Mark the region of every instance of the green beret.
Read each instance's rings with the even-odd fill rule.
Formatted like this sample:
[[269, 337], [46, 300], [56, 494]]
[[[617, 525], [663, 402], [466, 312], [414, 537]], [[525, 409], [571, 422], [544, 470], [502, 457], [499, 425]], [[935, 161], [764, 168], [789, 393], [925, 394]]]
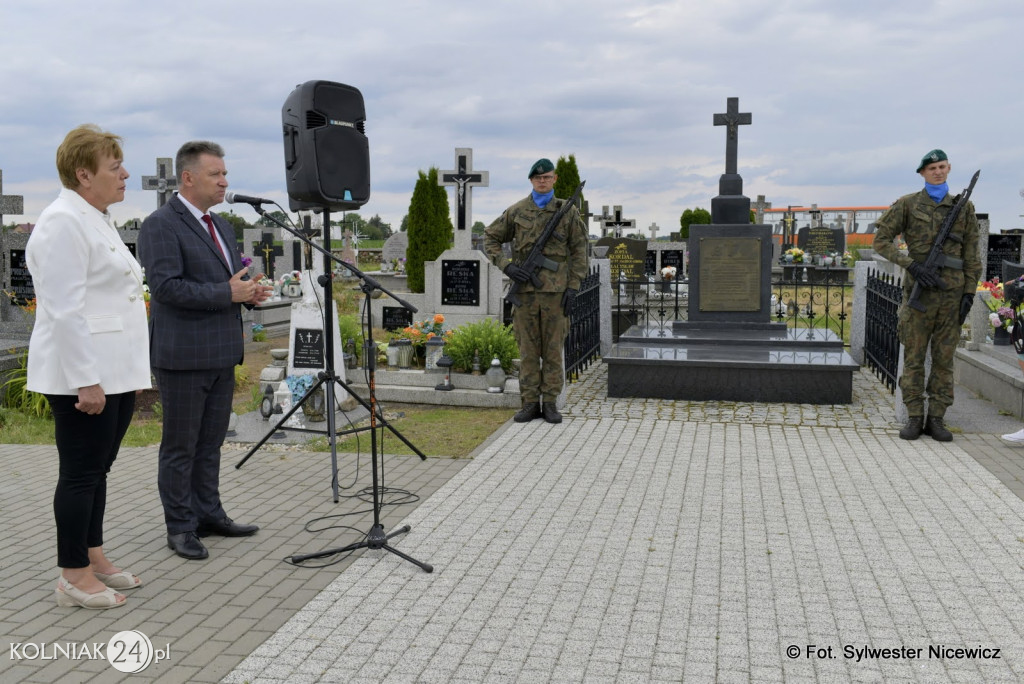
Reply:
[[919, 172], [925, 167], [931, 164], [948, 160], [946, 153], [940, 149], [933, 149], [923, 157], [916, 171]]
[[550, 160], [546, 158], [542, 158], [535, 162], [529, 172], [528, 178], [532, 178], [534, 175], [543, 174], [554, 170], [554, 166]]

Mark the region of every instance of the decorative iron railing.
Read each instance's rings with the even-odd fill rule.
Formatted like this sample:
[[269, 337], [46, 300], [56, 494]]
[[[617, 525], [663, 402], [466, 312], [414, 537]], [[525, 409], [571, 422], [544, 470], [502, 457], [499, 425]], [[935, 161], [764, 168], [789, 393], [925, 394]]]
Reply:
[[867, 364], [892, 393], [896, 391], [900, 345], [897, 332], [898, 312], [902, 299], [901, 279], [870, 269], [867, 277], [865, 311], [864, 355]]
[[600, 282], [598, 270], [595, 266], [584, 279], [579, 290], [569, 322], [569, 330], [565, 344], [565, 366], [566, 378], [573, 383], [582, 371], [589, 367], [590, 363], [600, 354]]

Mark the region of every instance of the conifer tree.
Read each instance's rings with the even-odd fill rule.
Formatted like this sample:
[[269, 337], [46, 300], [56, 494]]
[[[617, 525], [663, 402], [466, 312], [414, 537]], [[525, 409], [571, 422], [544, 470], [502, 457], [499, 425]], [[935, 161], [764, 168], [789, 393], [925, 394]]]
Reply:
[[450, 246], [454, 236], [454, 229], [449, 215], [448, 194], [445, 188], [438, 184], [438, 167], [431, 167], [428, 172], [419, 171], [408, 212], [407, 230], [409, 238], [406, 266], [407, 284], [411, 292], [424, 293], [425, 286], [424, 263], [435, 259]]
[[[554, 187], [555, 198], [569, 199], [581, 181], [579, 172], [574, 154], [570, 154], [568, 157], [560, 156], [555, 166], [555, 171], [557, 178]], [[584, 198], [584, 193], [581, 192], [577, 208], [581, 208]]]

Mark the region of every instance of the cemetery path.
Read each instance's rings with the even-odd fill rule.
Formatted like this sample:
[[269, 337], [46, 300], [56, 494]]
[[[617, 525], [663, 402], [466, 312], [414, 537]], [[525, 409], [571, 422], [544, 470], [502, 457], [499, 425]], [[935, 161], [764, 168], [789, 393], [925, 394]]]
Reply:
[[[602, 399], [603, 365], [597, 364], [571, 389], [563, 425], [507, 423], [469, 460], [389, 458], [388, 484], [419, 493], [419, 504], [385, 509], [387, 530], [405, 520], [413, 530], [393, 540], [396, 548], [436, 567], [430, 575], [392, 554], [365, 550], [345, 563], [318, 570], [288, 566], [282, 556], [350, 543], [360, 535], [347, 529], [308, 534], [302, 525], [316, 517], [367, 507], [355, 502], [331, 503], [325, 454], [262, 450], [239, 471], [232, 468], [244, 451], [226, 452], [221, 486], [231, 515], [264, 526], [254, 538], [210, 540], [211, 559], [200, 563], [182, 561], [165, 548], [155, 480], [156, 447], [124, 450], [114, 468], [108, 510], [108, 551], [146, 580], [126, 609], [94, 613], [55, 606], [50, 500], [57, 465], [54, 447], [0, 445], [0, 521], [12, 546], [0, 562], [1, 681], [117, 681], [131, 677], [175, 681], [279, 682], [680, 681], [1019, 681], [1024, 678], [1024, 501], [1020, 500], [1024, 452], [1001, 444], [996, 433], [970, 431], [991, 420], [1020, 424], [970, 399], [947, 417], [964, 431], [951, 443], [898, 440], [890, 397], [868, 373], [859, 373], [850, 407]], [[138, 630], [170, 655], [135, 675], [120, 674], [103, 660], [31, 657], [33, 644], [103, 644], [123, 630]], [[356, 481], [356, 457], [343, 457], [343, 483]], [[368, 530], [367, 515], [338, 523]], [[357, 481], [368, 483], [365, 461]]]

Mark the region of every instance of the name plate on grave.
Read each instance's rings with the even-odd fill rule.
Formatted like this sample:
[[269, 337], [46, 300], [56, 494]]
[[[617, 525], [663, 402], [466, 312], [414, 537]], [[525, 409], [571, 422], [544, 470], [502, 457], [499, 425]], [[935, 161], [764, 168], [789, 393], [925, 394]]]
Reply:
[[323, 334], [322, 329], [312, 329], [296, 328], [292, 353], [292, 366], [296, 368], [325, 368], [325, 358]]
[[1022, 236], [1018, 234], [1001, 234], [993, 235], [989, 234], [988, 239], [988, 244], [985, 267], [985, 280], [995, 277], [1002, 278], [1002, 264], [1003, 260], [1017, 263], [1021, 261], [1021, 248]]
[[700, 264], [699, 268], [700, 286], [699, 311], [743, 312], [760, 310], [761, 250], [761, 238], [705, 238], [700, 238]]
[[441, 301], [444, 306], [480, 306], [480, 262], [476, 260], [442, 260], [441, 279]]
[[386, 330], [398, 330], [412, 325], [413, 321], [412, 312], [403, 307], [396, 307], [382, 306], [382, 327]]
[[9, 279], [9, 291], [14, 295], [13, 300], [16, 305], [23, 306], [35, 297], [33, 281], [26, 262], [24, 249], [11, 249], [9, 253], [10, 274]]

